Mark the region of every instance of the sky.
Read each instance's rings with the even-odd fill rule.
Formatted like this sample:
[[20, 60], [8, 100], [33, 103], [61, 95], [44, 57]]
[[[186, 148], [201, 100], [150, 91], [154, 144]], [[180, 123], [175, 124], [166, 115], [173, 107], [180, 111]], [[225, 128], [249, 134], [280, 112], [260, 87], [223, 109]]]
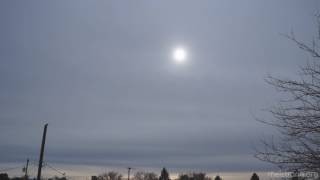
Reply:
[[[165, 167], [173, 171], [265, 171], [274, 167], [254, 158], [254, 148], [259, 146], [260, 139], [273, 134], [275, 130], [256, 121], [254, 117], [271, 118], [265, 110], [276, 103], [281, 96], [264, 80], [269, 74], [279, 77], [297, 77], [298, 68], [311, 58], [282, 35], [294, 32], [297, 38], [308, 43], [316, 36], [316, 27], [315, 14], [319, 12], [319, 1], [286, 0], [280, 1], [245, 0], [237, 1], [225, 0], [205, 1], [171, 0], [158, 1], [154, 0], [122, 1], [11, 1], [0, 1], [0, 164], [23, 163], [28, 158], [35, 162], [38, 160], [41, 138], [44, 124], [49, 122], [45, 154], [45, 161], [51, 163], [107, 167], [111, 166], [118, 167], [160, 168]], [[172, 58], [172, 51], [177, 47], [184, 47], [188, 55], [185, 63], [177, 64]]]

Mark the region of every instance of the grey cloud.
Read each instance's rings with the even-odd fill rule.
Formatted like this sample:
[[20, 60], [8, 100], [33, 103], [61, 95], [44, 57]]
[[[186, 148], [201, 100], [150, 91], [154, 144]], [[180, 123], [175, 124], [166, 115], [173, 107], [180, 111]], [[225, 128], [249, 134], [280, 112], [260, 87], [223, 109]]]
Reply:
[[[297, 1], [245, 1], [140, 1], [136, 2], [102, 1], [29, 1], [25, 2], [7, 1], [0, 2], [0, 131], [0, 163], [23, 161], [28, 156], [36, 160], [42, 131], [43, 124], [49, 121], [48, 140], [46, 155], [46, 160], [59, 163], [116, 164], [130, 164], [155, 167], [170, 166], [174, 168], [199, 168], [233, 170], [263, 169], [269, 166], [253, 158], [252, 146], [264, 134], [273, 132], [255, 121], [251, 113], [260, 115], [261, 110], [274, 103], [278, 96], [263, 80], [268, 73], [274, 73], [287, 77], [295, 76], [296, 68], [308, 58], [294, 46], [278, 34], [288, 32], [292, 26], [300, 38], [307, 41], [313, 27], [312, 14], [318, 10], [318, 1], [301, 2]], [[178, 67], [170, 60], [172, 48], [181, 43], [188, 48], [190, 56], [187, 64]]]

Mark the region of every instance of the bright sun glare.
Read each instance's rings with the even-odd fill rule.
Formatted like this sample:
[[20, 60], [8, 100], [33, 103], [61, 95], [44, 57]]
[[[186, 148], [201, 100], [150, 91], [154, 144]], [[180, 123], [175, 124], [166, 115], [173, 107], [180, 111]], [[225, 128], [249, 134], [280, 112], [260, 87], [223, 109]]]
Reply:
[[187, 54], [185, 50], [186, 49], [180, 48], [176, 48], [175, 50], [174, 48], [173, 55], [173, 59], [178, 63], [182, 63], [186, 60], [187, 56]]

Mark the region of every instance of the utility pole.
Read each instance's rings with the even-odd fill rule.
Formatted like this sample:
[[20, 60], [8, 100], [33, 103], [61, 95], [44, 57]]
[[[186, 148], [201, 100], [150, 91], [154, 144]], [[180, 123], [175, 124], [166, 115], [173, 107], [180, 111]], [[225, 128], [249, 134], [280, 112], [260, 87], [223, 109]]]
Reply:
[[133, 168], [129, 167], [128, 167], [128, 180], [130, 180], [130, 170]]
[[38, 169], [37, 180], [40, 180], [41, 178], [41, 171], [43, 163], [43, 160], [44, 150], [46, 138], [47, 128], [48, 124], [46, 124], [45, 123], [44, 128], [43, 134], [41, 147], [40, 154]]
[[25, 169], [24, 168], [25, 174], [25, 179], [27, 180], [28, 178], [28, 169], [29, 159], [27, 159], [27, 161]]

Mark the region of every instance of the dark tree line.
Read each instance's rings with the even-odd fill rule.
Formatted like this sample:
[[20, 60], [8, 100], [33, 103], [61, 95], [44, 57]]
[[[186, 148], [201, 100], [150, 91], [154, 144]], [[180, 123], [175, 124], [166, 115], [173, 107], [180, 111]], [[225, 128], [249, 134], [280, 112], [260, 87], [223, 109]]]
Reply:
[[[157, 176], [157, 174], [152, 172], [147, 172], [139, 171], [134, 174], [133, 179], [134, 180], [171, 180], [169, 173], [166, 168], [162, 168], [160, 176]], [[192, 173], [185, 173], [179, 174], [178, 178], [174, 180], [212, 180], [212, 178], [206, 175], [208, 174], [202, 172], [198, 173], [194, 172]], [[96, 176], [92, 176], [95, 177], [91, 180], [124, 180], [123, 176], [119, 173], [112, 171], [111, 172], [100, 174], [102, 175]], [[250, 179], [251, 180], [259, 180], [259, 176], [255, 173], [254, 172]], [[222, 178], [218, 175], [213, 179], [216, 180], [222, 180]]]
[[[0, 180], [27, 180], [31, 178], [24, 176], [20, 177], [16, 177], [10, 178], [7, 173], [0, 173]], [[67, 180], [67, 178], [65, 177], [61, 177], [55, 176], [51, 178], [48, 178], [48, 180]]]
[[[134, 174], [133, 180], [171, 180], [170, 177], [169, 173], [164, 167], [161, 172], [160, 176], [152, 172], [147, 172], [139, 171]], [[93, 176], [92, 175], [91, 180], [125, 180], [128, 178], [124, 178], [122, 174], [114, 171], [110, 171], [110, 172], [103, 173], [97, 176]], [[195, 173], [180, 174], [176, 180], [212, 180], [212, 178], [207, 176], [206, 173], [197, 173], [193, 172]], [[15, 177], [11, 178], [5, 173], [0, 173], [0, 180], [26, 180], [26, 177]], [[66, 180], [69, 178], [63, 177], [58, 177], [56, 176], [52, 178], [47, 179], [50, 180]], [[254, 173], [251, 178], [250, 180], [259, 180], [258, 174]], [[216, 180], [222, 180], [222, 178], [218, 175], [213, 179]]]
[[113, 171], [109, 171], [111, 172], [104, 173], [100, 175], [99, 175], [97, 179], [100, 180], [122, 180], [122, 176], [123, 177], [120, 173]]
[[178, 180], [213, 180], [209, 177], [205, 175], [207, 174], [204, 173], [192, 173], [188, 174], [180, 174]]

